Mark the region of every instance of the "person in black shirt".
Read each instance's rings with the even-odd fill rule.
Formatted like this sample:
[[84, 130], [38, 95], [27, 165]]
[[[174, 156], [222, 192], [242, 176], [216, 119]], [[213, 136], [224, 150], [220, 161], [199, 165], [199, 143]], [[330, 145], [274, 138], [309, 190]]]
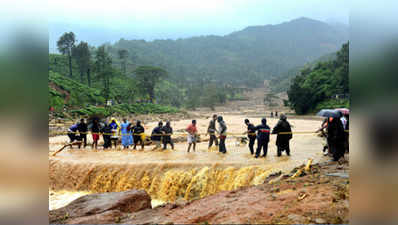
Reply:
[[155, 144], [155, 148], [153, 150], [157, 149], [161, 147], [161, 143], [163, 131], [163, 123], [160, 121], [158, 124], [158, 126], [154, 128], [152, 132], [151, 139]]
[[103, 135], [104, 143], [103, 148], [106, 149], [110, 147], [111, 147], [111, 139], [112, 127], [105, 123], [103, 129], [102, 127], [101, 132]]
[[[83, 147], [85, 148], [87, 144], [87, 133], [88, 129], [87, 124], [86, 124], [84, 119], [81, 119], [79, 124], [78, 125], [77, 130], [79, 131], [80, 137], [83, 142]], [[80, 144], [79, 147], [80, 149]]]
[[261, 150], [262, 149], [263, 149], [263, 153], [262, 157], [266, 157], [268, 148], [269, 139], [270, 133], [270, 129], [268, 125], [265, 123], [267, 122], [265, 118], [263, 118], [261, 122], [262, 124], [254, 128], [257, 130], [257, 148], [255, 158], [257, 158], [260, 156]]
[[225, 143], [225, 141], [227, 137], [227, 127], [224, 120], [222, 116], [218, 116], [217, 120], [219, 124], [219, 130], [218, 130], [220, 141], [219, 148], [219, 152], [224, 153], [224, 155], [227, 151]]
[[277, 146], [277, 152], [278, 158], [283, 153], [281, 152], [285, 150], [287, 155], [290, 156], [290, 149], [289, 142], [292, 137], [291, 128], [286, 116], [284, 114], [280, 114], [280, 119], [277, 124], [273, 129], [272, 134], [277, 134], [276, 144]]
[[135, 151], [137, 143], [140, 142], [142, 148], [140, 149], [143, 150], [144, 148], [144, 141], [142, 137], [142, 135], [145, 131], [144, 127], [141, 125], [141, 121], [139, 120], [138, 120], [135, 127], [133, 128], [133, 132], [134, 148], [133, 148]]
[[211, 135], [210, 136], [208, 148], [210, 149], [214, 142], [217, 147], [218, 145], [218, 140], [215, 134], [216, 130], [216, 124], [217, 116], [218, 115], [214, 114], [212, 119], [209, 124], [207, 134]]
[[341, 122], [340, 118], [333, 118], [329, 123], [327, 127], [328, 139], [330, 149], [333, 155], [333, 159], [334, 161], [338, 161], [341, 157], [344, 157], [345, 150], [344, 145], [345, 134], [343, 125]]
[[170, 125], [170, 121], [167, 121], [165, 126], [162, 129], [163, 135], [163, 148], [164, 150], [167, 149], [167, 144], [170, 144], [172, 149], [174, 150], [174, 145], [171, 136], [173, 134], [173, 130], [171, 126]]
[[254, 125], [250, 123], [251, 122], [247, 119], [244, 120], [246, 121], [244, 121], [247, 126], [247, 131], [243, 133], [245, 134], [247, 133], [249, 140], [249, 148], [252, 155], [254, 154], [254, 146], [256, 138], [256, 129]]
[[92, 125], [91, 129], [93, 141], [92, 148], [97, 149], [98, 142], [99, 138], [100, 126], [98, 119], [94, 119], [92, 123]]

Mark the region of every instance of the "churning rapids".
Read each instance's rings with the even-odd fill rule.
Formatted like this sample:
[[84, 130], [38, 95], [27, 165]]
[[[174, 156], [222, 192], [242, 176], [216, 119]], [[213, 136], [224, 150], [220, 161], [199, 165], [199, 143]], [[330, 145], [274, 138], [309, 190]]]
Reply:
[[[198, 143], [196, 152], [186, 153], [187, 143], [176, 143], [175, 150], [157, 151], [151, 151], [152, 146], [145, 146], [145, 151], [125, 150], [92, 151], [90, 147], [86, 149], [67, 149], [53, 157], [49, 156], [49, 171], [50, 187], [49, 204], [51, 210], [63, 206], [83, 194], [91, 193], [121, 191], [131, 189], [145, 189], [157, 205], [160, 202], [172, 202], [182, 198], [188, 200], [199, 198], [225, 190], [232, 190], [244, 186], [260, 184], [269, 174], [280, 171], [289, 171], [293, 168], [304, 163], [311, 157], [315, 163], [325, 159], [322, 155], [322, 139], [313, 134], [294, 134], [291, 143], [291, 157], [286, 156], [284, 152], [282, 157], [276, 157], [275, 135], [271, 136], [268, 151], [268, 156], [264, 158], [254, 159], [250, 154], [247, 146], [240, 144], [237, 138], [229, 136], [227, 140], [227, 154], [219, 154], [215, 148], [212, 152], [207, 150], [208, 142]], [[292, 119], [287, 118], [293, 127], [293, 131], [315, 131], [320, 125], [320, 120], [296, 117], [298, 118]], [[246, 129], [243, 115], [225, 115], [224, 119], [228, 126], [228, 133], [243, 133]], [[50, 152], [58, 149], [69, 140], [66, 136], [49, 137], [49, 146]], [[189, 124], [191, 120], [182, 120], [171, 123], [175, 131], [183, 129]], [[205, 133], [210, 119], [198, 119], [198, 129], [200, 133]], [[147, 135], [157, 122], [153, 122], [145, 124]], [[268, 125], [272, 128], [277, 122], [277, 118], [268, 118]], [[260, 124], [261, 117], [248, 118], [255, 124]], [[90, 134], [88, 140], [91, 144]]]

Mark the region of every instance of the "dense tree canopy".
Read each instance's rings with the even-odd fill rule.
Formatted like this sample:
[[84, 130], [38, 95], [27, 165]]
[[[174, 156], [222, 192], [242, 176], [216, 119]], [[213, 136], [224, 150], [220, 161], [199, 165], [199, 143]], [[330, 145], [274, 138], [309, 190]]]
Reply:
[[141, 66], [136, 69], [134, 73], [138, 83], [139, 89], [140, 87], [143, 92], [148, 93], [150, 102], [152, 103], [154, 102], [155, 94], [155, 86], [161, 79], [166, 77], [167, 76], [167, 72], [161, 68], [157, 67], [147, 66]]
[[[295, 77], [288, 91], [288, 95], [291, 107], [299, 114], [304, 114], [325, 107], [334, 107], [347, 106], [348, 102], [349, 87], [348, 80], [349, 48], [349, 44], [345, 43], [337, 54], [337, 59], [329, 61], [317, 63], [313, 68], [309, 67], [302, 68], [300, 75]], [[336, 101], [336, 95], [343, 99], [342, 101]]]
[[[72, 54], [75, 59], [77, 64], [79, 68], [81, 83], [84, 83], [83, 77], [84, 75], [88, 70], [90, 66], [91, 55], [89, 50], [88, 43], [82, 41], [82, 42], [78, 45], [72, 49]], [[90, 78], [88, 75], [88, 84], [90, 87]]]
[[57, 46], [59, 51], [64, 55], [67, 55], [69, 60], [69, 76], [72, 77], [72, 49], [74, 48], [75, 44], [75, 34], [72, 32], [67, 32], [63, 34], [57, 42]]

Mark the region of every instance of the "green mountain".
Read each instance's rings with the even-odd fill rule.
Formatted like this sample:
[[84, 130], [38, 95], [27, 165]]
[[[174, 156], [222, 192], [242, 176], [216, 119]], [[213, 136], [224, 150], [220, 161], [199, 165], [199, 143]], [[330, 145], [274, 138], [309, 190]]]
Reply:
[[236, 86], [254, 86], [260, 83], [265, 79], [270, 79], [287, 74], [293, 69], [315, 60], [326, 54], [338, 51], [341, 45], [348, 41], [348, 29], [337, 28], [320, 21], [304, 18], [301, 18], [277, 25], [251, 26], [224, 36], [204, 36], [173, 40], [157, 40], [149, 42], [142, 40], [126, 40], [122, 39], [115, 43], [107, 45], [107, 49], [113, 56], [115, 64], [119, 64], [117, 57], [118, 50], [125, 49], [129, 51], [127, 70], [129, 74], [140, 65], [151, 65], [161, 67], [168, 71], [170, 78], [174, 83], [182, 85], [187, 82], [196, 81], [212, 81], [226, 83]]

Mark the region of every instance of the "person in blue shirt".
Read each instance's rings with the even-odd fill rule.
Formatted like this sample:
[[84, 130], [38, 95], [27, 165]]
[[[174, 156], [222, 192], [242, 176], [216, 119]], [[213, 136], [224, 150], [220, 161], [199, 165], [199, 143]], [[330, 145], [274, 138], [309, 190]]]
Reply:
[[126, 121], [128, 120], [124, 118], [123, 121], [124, 122], [120, 124], [121, 130], [121, 142], [124, 148], [124, 149], [128, 149], [130, 145], [134, 144], [133, 143], [133, 141], [132, 134], [130, 129], [131, 125], [130, 122]]
[[257, 132], [257, 148], [255, 158], [257, 158], [260, 156], [261, 150], [262, 148], [263, 150], [263, 155], [260, 157], [266, 157], [268, 149], [268, 146], [270, 134], [270, 128], [267, 124], [267, 122], [266, 118], [263, 118], [261, 121], [261, 125], [256, 126], [255, 129]]
[[78, 129], [78, 124], [73, 124], [70, 128], [69, 126], [68, 132], [67, 134], [70, 139], [70, 143], [74, 142], [74, 141], [79, 139], [76, 134]]

